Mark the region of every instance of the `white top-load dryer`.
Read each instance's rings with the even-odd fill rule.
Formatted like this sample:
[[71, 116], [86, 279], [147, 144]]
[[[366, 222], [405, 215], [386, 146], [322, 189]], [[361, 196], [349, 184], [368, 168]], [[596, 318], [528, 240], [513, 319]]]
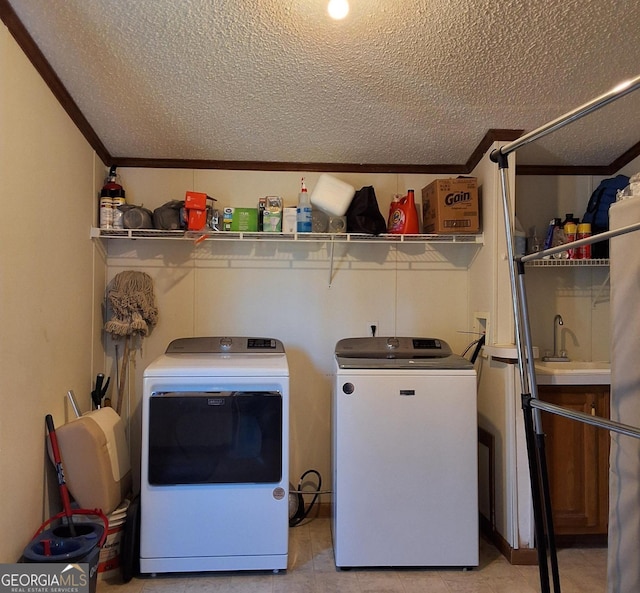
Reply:
[[471, 362], [454, 354], [443, 340], [429, 338], [380, 337], [341, 339], [336, 346], [332, 420], [333, 502], [332, 528], [336, 567], [392, 566], [477, 567], [479, 558], [477, 462], [476, 373]]
[[206, 337], [173, 340], [164, 354], [146, 368], [143, 379], [141, 481], [140, 567], [141, 573], [286, 569], [288, 556], [289, 369], [284, 348], [280, 341], [272, 338]]

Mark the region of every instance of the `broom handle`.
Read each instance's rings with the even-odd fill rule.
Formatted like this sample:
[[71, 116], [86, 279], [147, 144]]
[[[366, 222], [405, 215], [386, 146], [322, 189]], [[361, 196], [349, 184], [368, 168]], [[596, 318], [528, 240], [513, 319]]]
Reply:
[[119, 379], [118, 398], [116, 404], [116, 411], [120, 416], [122, 407], [122, 403], [124, 396], [125, 387], [128, 365], [130, 353], [130, 337], [128, 334], [125, 338], [125, 343], [122, 366], [120, 375]]
[[64, 476], [62, 462], [52, 416], [49, 413], [45, 418], [55, 464], [59, 488], [65, 516], [67, 517], [69, 530], [72, 537], [76, 536], [75, 528], [73, 524], [71, 505], [69, 495]]

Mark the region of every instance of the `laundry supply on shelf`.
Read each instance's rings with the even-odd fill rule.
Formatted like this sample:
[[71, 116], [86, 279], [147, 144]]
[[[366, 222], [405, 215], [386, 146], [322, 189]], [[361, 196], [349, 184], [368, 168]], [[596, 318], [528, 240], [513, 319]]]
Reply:
[[415, 203], [414, 189], [409, 189], [406, 196], [393, 201], [390, 206], [389, 220], [388, 221], [387, 232], [391, 234], [415, 234], [419, 233], [419, 227], [418, 216]]
[[312, 208], [309, 194], [304, 182], [304, 178], [302, 178], [300, 192], [298, 196], [297, 215], [297, 232], [312, 232]]
[[480, 233], [479, 199], [477, 179], [472, 177], [460, 177], [456, 178], [435, 180], [422, 190], [423, 232], [429, 234], [447, 234]]

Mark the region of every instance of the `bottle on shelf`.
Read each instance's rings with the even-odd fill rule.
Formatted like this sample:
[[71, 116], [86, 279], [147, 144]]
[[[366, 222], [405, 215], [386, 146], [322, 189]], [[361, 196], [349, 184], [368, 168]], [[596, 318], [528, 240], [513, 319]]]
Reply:
[[311, 232], [312, 230], [312, 206], [308, 192], [304, 182], [304, 177], [301, 180], [301, 189], [298, 198], [298, 204], [296, 213], [297, 231], [298, 233]]
[[537, 229], [534, 225], [530, 230], [530, 234], [527, 240], [527, 253], [535, 253], [541, 250], [541, 245], [537, 233]]
[[402, 196], [399, 194], [394, 194], [392, 201], [390, 205], [389, 214], [387, 224], [387, 232], [391, 233], [395, 223], [395, 219], [401, 216], [401, 214], [399, 211], [399, 203]]
[[580, 221], [577, 217], [574, 217], [573, 213], [566, 213], [565, 218], [562, 222], [562, 226], [564, 227], [567, 223], [572, 223], [572, 222], [576, 224]]
[[[568, 243], [575, 241], [577, 237], [577, 224], [573, 221], [569, 221], [564, 224], [564, 233], [567, 244]], [[578, 249], [571, 248], [567, 251], [568, 259], [577, 259], [577, 255]]]
[[[591, 237], [592, 233], [591, 230], [591, 223], [581, 223], [577, 225], [577, 238], [580, 239]], [[591, 250], [591, 244], [587, 245], [580, 246], [576, 251], [576, 259], [591, 259], [592, 255]]]
[[556, 228], [561, 225], [561, 218], [554, 218], [550, 220], [545, 239], [543, 246], [543, 250], [549, 249], [553, 246], [554, 238], [554, 234], [556, 234]]
[[118, 178], [115, 164], [110, 169], [100, 193], [99, 222], [100, 229], [122, 229], [123, 225], [122, 218], [123, 214], [119, 207], [125, 204], [125, 191], [120, 183], [118, 183]]
[[[566, 213], [565, 218], [561, 224], [563, 235], [563, 242], [568, 243], [574, 241], [577, 235], [577, 225], [580, 219], [574, 217], [573, 213]], [[576, 250], [570, 249], [563, 253], [563, 259], [576, 259]]]
[[413, 189], [409, 189], [406, 196], [391, 203], [387, 232], [391, 234], [419, 234], [419, 224]]
[[[555, 226], [553, 232], [552, 247], [558, 247], [563, 245], [567, 242], [566, 237], [564, 232], [564, 228], [561, 223]], [[555, 259], [568, 259], [569, 256], [567, 251], [561, 251], [554, 254], [553, 257]]]

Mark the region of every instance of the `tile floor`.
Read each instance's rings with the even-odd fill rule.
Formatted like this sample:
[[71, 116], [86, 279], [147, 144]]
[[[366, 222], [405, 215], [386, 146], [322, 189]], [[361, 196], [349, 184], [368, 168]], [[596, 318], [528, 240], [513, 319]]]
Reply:
[[[205, 573], [183, 575], [160, 575], [154, 578], [134, 578], [128, 583], [103, 580], [98, 581], [97, 593], [385, 593], [534, 593], [540, 591], [537, 566], [513, 566], [488, 542], [481, 538], [480, 551], [480, 566], [472, 571], [421, 569], [356, 569], [337, 572], [334, 562], [329, 519], [315, 519], [290, 530], [289, 565], [287, 572], [275, 574], [268, 572]], [[606, 589], [606, 549], [602, 548], [561, 549], [558, 553], [562, 593], [604, 593]]]

